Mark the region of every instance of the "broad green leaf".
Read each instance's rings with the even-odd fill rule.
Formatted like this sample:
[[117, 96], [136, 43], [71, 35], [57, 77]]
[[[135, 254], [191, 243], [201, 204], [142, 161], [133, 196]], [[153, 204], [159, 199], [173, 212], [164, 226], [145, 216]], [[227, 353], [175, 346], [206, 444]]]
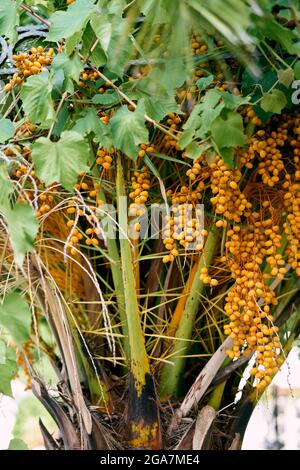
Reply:
[[[105, 53], [100, 43], [97, 43], [97, 38], [89, 22], [82, 36], [82, 45], [81, 52], [83, 56], [88, 57], [94, 66], [98, 68], [103, 65], [107, 63], [107, 58]], [[95, 48], [94, 46], [91, 52], [91, 48], [95, 43]]]
[[113, 146], [110, 123], [106, 124], [101, 121], [97, 115], [97, 110], [89, 108], [77, 121], [75, 125], [72, 130], [80, 134], [87, 135], [93, 132], [94, 136], [94, 141], [98, 143], [100, 147], [104, 148], [109, 149]]
[[180, 15], [186, 13], [186, 9], [185, 2], [172, 2], [173, 3], [168, 2], [168, 11], [171, 7], [174, 13], [177, 3], [178, 7], [177, 13], [172, 20], [172, 25], [168, 42], [167, 55], [161, 71], [158, 70], [158, 73], [156, 79], [162, 83], [166, 90], [168, 95], [174, 96], [175, 90], [183, 84], [183, 83], [191, 78], [192, 63], [189, 59], [189, 56], [186, 52], [190, 46], [189, 42], [190, 38], [187, 30], [184, 26], [184, 23]]
[[66, 128], [66, 124], [70, 118], [70, 114], [69, 110], [68, 103], [65, 102], [62, 106], [55, 121], [55, 125], [54, 125], [52, 133], [52, 134], [56, 141], [60, 138], [61, 134], [64, 130]]
[[8, 347], [6, 353], [6, 360], [5, 364], [0, 364], [0, 393], [12, 397], [11, 381], [15, 377], [18, 370], [16, 363], [16, 353], [12, 347]]
[[245, 70], [242, 76], [242, 91], [244, 95], [251, 95], [253, 101], [257, 100], [262, 97], [262, 92], [268, 92], [274, 85], [278, 79], [277, 73], [273, 70], [268, 70], [262, 74], [261, 78], [258, 81], [257, 77], [253, 76], [249, 71]]
[[219, 95], [211, 92], [215, 90], [209, 90], [204, 97], [203, 102], [195, 106], [189, 118], [183, 127], [185, 130], [184, 134], [188, 131], [188, 135], [183, 135], [182, 138], [187, 146], [188, 137], [192, 136], [191, 135], [191, 130], [193, 133], [193, 138], [196, 137], [201, 139], [205, 137], [210, 128], [211, 124], [221, 113], [225, 105], [223, 99], [222, 101]]
[[153, 119], [159, 122], [169, 113], [173, 112], [177, 113], [181, 111], [180, 110], [174, 98], [165, 99], [161, 99], [153, 97], [147, 97], [139, 100], [137, 109], [143, 111], [144, 114], [146, 114]]
[[276, 41], [284, 47], [288, 53], [293, 54], [300, 54], [300, 43], [296, 41], [298, 41], [298, 35], [293, 31], [283, 26], [276, 21], [270, 17], [267, 18], [269, 19], [265, 19], [262, 25], [263, 33], [267, 38], [272, 39]]
[[2, 365], [6, 363], [6, 351], [7, 347], [5, 342], [2, 340], [0, 340], [0, 365]]
[[22, 266], [24, 259], [26, 253], [34, 250], [34, 240], [38, 230], [38, 225], [33, 208], [27, 204], [21, 203], [16, 203], [12, 209], [8, 208], [2, 209], [8, 227], [8, 231], [14, 253], [15, 262], [18, 266]]
[[130, 27], [129, 22], [125, 19], [121, 17], [115, 17], [112, 26], [112, 33], [110, 41], [106, 51], [107, 59], [107, 65], [110, 71], [121, 77], [123, 74], [125, 66], [128, 64], [133, 46], [129, 36], [130, 31]]
[[196, 84], [200, 91], [204, 90], [204, 89], [208, 88], [208, 86], [212, 83], [214, 79], [213, 75], [208, 75], [210, 76], [199, 78], [196, 82]]
[[0, 119], [0, 144], [3, 144], [13, 136], [15, 132], [15, 125], [8, 119]]
[[16, 292], [10, 292], [5, 296], [2, 304], [0, 304], [0, 325], [5, 328], [17, 344], [21, 346], [24, 341], [28, 340], [30, 334], [31, 324], [31, 313], [28, 304], [20, 294]]
[[16, 29], [19, 24], [18, 3], [20, 2], [9, 0], [1, 0], [0, 5], [0, 36], [4, 36], [8, 38], [13, 44], [17, 38], [17, 31]]
[[208, 149], [212, 147], [211, 143], [207, 142], [200, 144], [194, 141], [193, 141], [185, 148], [185, 152], [184, 152], [186, 156], [192, 159], [196, 159], [200, 157], [202, 154], [206, 153]]
[[210, 108], [215, 108], [220, 101], [222, 96], [220, 91], [216, 89], [212, 89], [207, 91], [202, 100], [202, 107], [203, 111], [206, 111], [212, 109]]
[[101, 94], [97, 94], [92, 98], [92, 102], [97, 104], [101, 104], [105, 106], [111, 106], [120, 102], [121, 100], [120, 95], [114, 91], [110, 92], [108, 92]]
[[29, 450], [27, 444], [21, 439], [17, 438], [13, 438], [10, 442], [9, 445], [8, 450]]
[[220, 149], [220, 154], [225, 163], [230, 167], [228, 168], [234, 168], [234, 152], [232, 147], [228, 147], [226, 148], [224, 147]]
[[61, 73], [62, 70], [64, 76], [63, 85], [63, 89], [71, 93], [74, 91], [73, 81], [78, 82], [80, 75], [80, 73], [83, 67], [82, 63], [76, 53], [70, 56], [68, 56], [64, 50], [55, 56], [51, 66], [51, 70], [56, 74], [57, 72]]
[[66, 131], [61, 134], [61, 139], [57, 142], [53, 142], [44, 137], [39, 138], [32, 146], [32, 157], [35, 167], [37, 175], [42, 182], [48, 185], [55, 182], [59, 183], [65, 188], [72, 191], [77, 180], [79, 173], [84, 172], [88, 170], [88, 162], [90, 151], [88, 142], [78, 133], [74, 131]]
[[159, 79], [161, 71], [160, 67], [158, 65], [154, 65], [146, 76], [140, 78], [134, 83], [134, 87], [128, 94], [132, 100], [138, 99], [142, 97], [149, 96], [154, 97], [157, 99], [169, 99], [170, 96], [174, 96], [173, 94], [169, 94], [165, 86]]
[[294, 79], [295, 73], [294, 75], [294, 70], [291, 68], [286, 68], [288, 69], [278, 71], [278, 82], [282, 84], [287, 88], [290, 86]]
[[162, 24], [167, 23], [169, 18], [168, 11], [168, 3], [164, 0], [139, 0], [139, 4], [142, 12], [145, 16], [150, 17], [151, 23], [154, 24]]
[[202, 153], [201, 149], [200, 149], [198, 144], [195, 142], [191, 142], [185, 149], [185, 153], [188, 157], [192, 159], [196, 159], [200, 157]]
[[249, 103], [249, 98], [238, 95], [234, 95], [233, 93], [229, 93], [228, 91], [224, 91], [216, 90], [220, 95], [224, 101], [226, 108], [234, 110], [235, 109], [242, 105]]
[[122, 16], [125, 7], [128, 3], [127, 0], [99, 0], [100, 6], [104, 8], [105, 7], [110, 15], [113, 15]]
[[9, 196], [13, 191], [13, 184], [10, 179], [9, 176], [6, 166], [2, 164], [0, 164], [0, 189], [1, 187], [0, 194], [0, 209], [1, 211], [1, 207], [9, 207]]
[[210, 131], [211, 125], [214, 121], [221, 113], [225, 106], [223, 101], [221, 101], [215, 108], [209, 109], [205, 109], [202, 114], [201, 119], [201, 125], [198, 131], [196, 132], [195, 137], [202, 139], [206, 136], [209, 131]]
[[157, 80], [159, 80], [159, 75], [162, 83], [165, 87], [169, 95], [173, 94], [175, 89], [176, 89], [183, 85], [185, 81], [189, 79], [189, 73], [185, 63], [184, 65], [182, 59], [182, 53], [177, 56], [172, 56], [168, 59], [167, 59], [162, 72], [158, 72]]
[[188, 119], [187, 120], [183, 125], [183, 129], [186, 131], [193, 131], [200, 126], [201, 122], [200, 113], [202, 112], [203, 108], [203, 104], [196, 104], [193, 109]]
[[23, 108], [26, 115], [30, 122], [37, 124], [40, 123], [42, 127], [48, 128], [55, 117], [55, 113], [51, 97], [52, 85], [50, 81], [48, 72], [44, 72], [40, 74], [31, 76], [26, 81], [22, 87], [20, 95], [23, 103]]
[[295, 76], [295, 78], [299, 80], [300, 78], [300, 60], [298, 60], [295, 64], [293, 68]]
[[224, 100], [220, 91], [213, 89], [207, 91], [203, 97], [200, 103], [195, 106], [191, 114], [183, 127], [184, 128], [184, 132], [180, 139], [180, 145], [185, 147], [191, 143], [194, 138], [204, 139], [210, 129], [211, 124], [221, 113], [225, 106]]
[[243, 120], [241, 115], [233, 111], [229, 111], [224, 113], [216, 118], [211, 125], [211, 135], [213, 140], [216, 144], [219, 149], [226, 147], [230, 147], [243, 146], [246, 142], [246, 136], [244, 135]]
[[81, 42], [83, 34], [84, 34], [84, 29], [83, 29], [76, 32], [69, 38], [65, 40], [65, 50], [67, 54], [67, 55], [71, 55], [78, 44]]
[[112, 25], [107, 16], [103, 15], [103, 13], [99, 14], [94, 14], [92, 17], [91, 22], [91, 26], [94, 31], [96, 36], [100, 43], [104, 52], [106, 53], [111, 39], [112, 31]]
[[275, 114], [280, 114], [282, 110], [286, 105], [287, 104], [287, 100], [285, 94], [281, 91], [277, 89], [274, 89], [269, 93], [264, 94], [262, 99], [260, 103], [262, 109], [267, 112], [271, 112]]
[[71, 37], [74, 34], [84, 29], [92, 14], [96, 9], [95, 0], [78, 0], [70, 5], [66, 11], [58, 11], [50, 16], [50, 20], [51, 26], [46, 40], [55, 42], [61, 40], [62, 38], [66, 39]]
[[[101, 11], [99, 15], [93, 15], [90, 24], [93, 30], [105, 57], [99, 65], [105, 63], [107, 58], [107, 64], [110, 71], [121, 77], [125, 67], [129, 61], [133, 45], [130, 35], [131, 31], [129, 21], [123, 17], [123, 11], [126, 5], [126, 0], [112, 0], [108, 1], [104, 0], [100, 0], [100, 7]], [[90, 44], [87, 45], [90, 49]]]
[[187, 129], [189, 130], [185, 130], [181, 135], [178, 142], [181, 148], [184, 148], [192, 142], [194, 135], [194, 130], [192, 129]]
[[63, 70], [62, 69], [58, 69], [56, 70], [51, 72], [51, 79], [53, 86], [54, 94], [59, 93], [63, 91], [65, 84], [65, 74]]
[[145, 124], [145, 120], [143, 114], [137, 110], [133, 112], [129, 111], [126, 104], [119, 109], [110, 121], [113, 136], [114, 146], [122, 151], [132, 159], [136, 161], [139, 150], [139, 144], [143, 143], [147, 143], [149, 138], [148, 131]]
[[88, 108], [85, 112], [81, 113], [77, 119], [75, 124], [72, 128], [72, 131], [74, 131], [79, 134], [86, 135], [87, 135], [94, 132], [98, 125], [98, 121], [100, 121], [101, 122], [97, 115], [97, 112], [92, 108]]

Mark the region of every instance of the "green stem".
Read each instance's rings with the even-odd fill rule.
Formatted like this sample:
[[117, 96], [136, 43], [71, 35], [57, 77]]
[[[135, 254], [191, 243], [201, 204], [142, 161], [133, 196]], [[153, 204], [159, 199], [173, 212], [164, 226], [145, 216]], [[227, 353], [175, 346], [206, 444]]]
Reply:
[[[111, 270], [112, 276], [116, 297], [119, 315], [120, 315], [122, 332], [123, 334], [123, 345], [126, 359], [129, 360], [130, 353], [128, 335], [128, 329], [126, 313], [125, 304], [125, 300], [123, 280], [121, 262], [118, 247], [115, 238], [108, 236], [106, 240], [108, 255], [112, 261], [110, 266]], [[106, 201], [105, 195], [102, 188], [100, 186], [99, 192], [99, 196], [101, 200]]]
[[121, 157], [118, 155], [116, 184], [117, 194], [119, 228], [122, 274], [124, 289], [125, 303], [125, 307], [128, 329], [128, 335], [130, 354], [130, 361], [131, 371], [134, 381], [134, 385], [139, 397], [146, 383], [146, 374], [150, 371], [148, 358], [145, 347], [144, 337], [141, 325], [140, 315], [138, 301], [135, 286], [135, 281], [134, 268], [132, 258], [130, 242], [128, 236], [127, 202]]
[[169, 363], [166, 363], [162, 373], [160, 385], [160, 395], [162, 400], [167, 399], [177, 394], [178, 384], [183, 373], [186, 361], [186, 357], [192, 334], [195, 319], [199, 309], [200, 298], [205, 288], [205, 286], [200, 279], [201, 269], [210, 265], [215, 253], [215, 248], [219, 239], [219, 233], [214, 228], [210, 230], [199, 264], [198, 269], [192, 284], [191, 288], [175, 337], [175, 341], [172, 356]]

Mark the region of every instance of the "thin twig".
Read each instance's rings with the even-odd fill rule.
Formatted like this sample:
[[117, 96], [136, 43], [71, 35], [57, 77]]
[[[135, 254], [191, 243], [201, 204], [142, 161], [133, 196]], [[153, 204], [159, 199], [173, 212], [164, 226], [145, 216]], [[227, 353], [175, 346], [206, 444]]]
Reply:
[[50, 27], [50, 22], [36, 13], [33, 9], [23, 3], [22, 2], [19, 6], [26, 11], [31, 15], [47, 26]]
[[13, 100], [11, 104], [8, 108], [6, 112], [3, 115], [3, 119], [8, 117], [10, 113], [14, 110], [16, 106], [20, 96], [20, 93], [18, 93], [16, 97]]

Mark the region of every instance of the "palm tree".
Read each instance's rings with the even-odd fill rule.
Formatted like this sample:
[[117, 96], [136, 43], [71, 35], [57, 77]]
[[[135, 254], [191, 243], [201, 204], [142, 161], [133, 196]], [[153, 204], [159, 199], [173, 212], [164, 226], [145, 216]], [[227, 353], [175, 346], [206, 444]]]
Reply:
[[[102, 10], [110, 20], [113, 54], [107, 69], [93, 63], [105, 24], [95, 24], [100, 36], [86, 46], [84, 35], [78, 57], [88, 65], [81, 75], [82, 79], [64, 108], [65, 94], [56, 99], [56, 118], [62, 108], [80, 114], [79, 101], [92, 102], [86, 83], [93, 74], [101, 81], [97, 104], [108, 106], [98, 114], [105, 124], [112, 107], [126, 104], [133, 109], [140, 106], [150, 131], [150, 143], [141, 147], [135, 163], [115, 147], [111, 152], [100, 150], [89, 135], [89, 142], [95, 161], [107, 163], [100, 171], [96, 164], [88, 173], [80, 175], [73, 193], [61, 186], [36, 184], [27, 190], [38, 194], [40, 229], [34, 252], [28, 254], [21, 268], [15, 267], [6, 227], [1, 231], [2, 261], [2, 292], [15, 287], [29, 300], [33, 315], [31, 336], [19, 349], [34, 393], [54, 419], [59, 430], [59, 437], [54, 437], [40, 420], [40, 426], [46, 449], [116, 449], [129, 448], [152, 449], [239, 449], [250, 417], [264, 389], [254, 387], [251, 377], [242, 390], [241, 398], [237, 399], [241, 376], [257, 353], [253, 348], [248, 355], [238, 354], [233, 362], [227, 357], [235, 335], [224, 336], [223, 328], [227, 321], [226, 305], [234, 280], [227, 265], [229, 240], [225, 223], [215, 223], [222, 218], [214, 206], [212, 183], [207, 183], [216, 153], [207, 143], [207, 138], [199, 138], [209, 159], [189, 161], [178, 142], [182, 128], [188, 121], [199, 97], [195, 91], [195, 79], [208, 78], [204, 85], [223, 92], [227, 89], [236, 97], [243, 76], [258, 82], [265, 53], [267, 39], [257, 46], [267, 18], [273, 25], [266, 38], [280, 43], [277, 31], [282, 31], [264, 2], [233, 0], [183, 0], [128, 1], [122, 15], [123, 21], [116, 15], [121, 2], [100, 1]], [[129, 235], [133, 217], [124, 210], [123, 201], [139, 206], [149, 198], [163, 201], [183, 197], [188, 191], [205, 201], [205, 243], [200, 252], [185, 253], [167, 245], [161, 237], [137, 239]], [[279, 276], [266, 288], [276, 293], [278, 302], [272, 306], [272, 327], [278, 327], [282, 346], [281, 359], [285, 359], [299, 333], [298, 294], [299, 282], [288, 261], [285, 276]], [[240, 166], [242, 175], [222, 161], [233, 180], [231, 188], [258, 208], [261, 198], [268, 201], [273, 225], [277, 224], [288, 239], [283, 225], [285, 216], [278, 193], [261, 180], [256, 165]], [[248, 122], [256, 114], [241, 97], [236, 106], [250, 135], [247, 150], [235, 148], [235, 157], [243, 158], [253, 143], [251, 133], [257, 140], [258, 120]], [[46, 356], [57, 373], [57, 386], [52, 391], [39, 369], [34, 355]], [[105, 242], [100, 237], [101, 227], [112, 219], [110, 206], [116, 207], [118, 218], [116, 225], [120, 240], [109, 236]], [[51, 25], [43, 10], [32, 9], [24, 3], [19, 7], [46, 26]], [[21, 156], [25, 175], [31, 171], [31, 157], [19, 146], [15, 159]], [[266, 133], [283, 132], [276, 117], [263, 126]], [[252, 219], [250, 214], [234, 220], [228, 214], [228, 225], [243, 227]], [[68, 129], [82, 129], [83, 113], [68, 122]], [[285, 147], [292, 156], [293, 124], [286, 118], [290, 139]], [[146, 101], [154, 94], [157, 99], [154, 119]], [[178, 113], [174, 112], [175, 97], [166, 97], [166, 89], [171, 90], [181, 107]], [[120, 64], [126, 68], [121, 86], [117, 77]], [[277, 250], [284, 255], [288, 242], [284, 241]], [[23, 138], [34, 142], [40, 135], [30, 134]], [[15, 170], [10, 174], [14, 185], [19, 176]], [[267, 209], [261, 209], [262, 223], [267, 217]], [[160, 118], [160, 105], [169, 110]], [[25, 198], [24, 188], [18, 185], [19, 195]], [[265, 265], [261, 269], [268, 277], [269, 267]], [[62, 2], [53, 1], [51, 5], [63, 7]], [[97, 204], [97, 222], [92, 204]], [[7, 114], [16, 112], [12, 105]], [[287, 327], [291, 335], [283, 335]]]

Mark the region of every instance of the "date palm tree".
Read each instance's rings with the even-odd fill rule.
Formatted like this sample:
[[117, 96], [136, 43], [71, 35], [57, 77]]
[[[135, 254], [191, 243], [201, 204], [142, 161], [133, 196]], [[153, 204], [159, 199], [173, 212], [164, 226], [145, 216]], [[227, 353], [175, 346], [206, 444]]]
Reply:
[[[1, 289], [4, 299], [0, 312], [0, 323], [9, 331], [32, 390], [56, 422], [59, 433], [52, 435], [40, 419], [40, 428], [47, 449], [239, 449], [252, 412], [276, 370], [265, 376], [259, 354], [274, 341], [278, 364], [284, 360], [299, 334], [297, 242], [297, 141], [299, 116], [290, 107], [284, 114], [283, 89], [293, 81], [299, 23], [295, 6], [273, 8], [273, 2], [233, 0], [198, 0], [74, 1], [50, 0], [34, 7], [27, 1], [0, 11], [0, 33], [13, 40], [14, 22], [4, 29], [2, 19], [34, 21], [49, 28], [46, 53], [39, 40], [15, 46], [15, 76], [6, 75], [1, 114], [17, 124], [17, 131], [2, 140], [1, 155], [8, 168], [0, 167], [4, 198], [0, 194], [1, 230]], [[150, 203], [196, 203], [204, 204], [203, 247], [188, 251], [188, 238], [175, 238], [176, 215], [162, 214], [161, 219], [173, 222], [167, 235], [158, 226], [156, 234], [142, 236], [142, 218], [150, 209]], [[57, 374], [57, 384], [50, 386], [38, 362], [45, 356]], [[35, 212], [34, 222], [23, 211], [25, 204]], [[238, 296], [240, 314], [229, 310]], [[283, 104], [278, 112], [271, 109], [275, 98]], [[116, 236], [101, 236], [108, 226]], [[255, 345], [248, 341], [250, 325], [255, 339]], [[24, 311], [23, 320], [13, 312]], [[86, 165], [78, 163], [86, 153]], [[262, 111], [255, 109], [263, 99]], [[31, 321], [27, 322], [28, 305]]]

